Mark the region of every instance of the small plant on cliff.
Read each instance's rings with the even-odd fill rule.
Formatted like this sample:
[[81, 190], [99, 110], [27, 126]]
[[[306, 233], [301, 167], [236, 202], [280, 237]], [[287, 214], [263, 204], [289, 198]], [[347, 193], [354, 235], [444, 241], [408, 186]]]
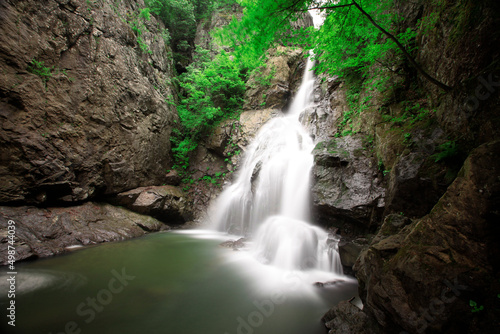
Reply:
[[437, 162], [451, 158], [452, 158], [458, 155], [458, 147], [455, 141], [450, 140], [438, 146], [437, 153], [431, 156], [433, 157], [436, 163]]
[[29, 72], [39, 76], [42, 80], [45, 86], [49, 80], [52, 76], [52, 72], [54, 68], [53, 66], [51, 67], [47, 67], [45, 66], [43, 61], [38, 61], [34, 59], [33, 59], [30, 64], [29, 64], [27, 69]]
[[476, 313], [481, 311], [484, 310], [484, 306], [482, 305], [478, 306], [477, 302], [471, 300], [470, 299], [469, 304], [471, 308], [471, 312], [474, 313]]
[[137, 42], [142, 52], [145, 52], [151, 54], [152, 52], [144, 41], [142, 37], [143, 33], [148, 30], [144, 22], [150, 20], [150, 8], [143, 8], [137, 13], [128, 14], [129, 22], [131, 28], [135, 33], [137, 37]]

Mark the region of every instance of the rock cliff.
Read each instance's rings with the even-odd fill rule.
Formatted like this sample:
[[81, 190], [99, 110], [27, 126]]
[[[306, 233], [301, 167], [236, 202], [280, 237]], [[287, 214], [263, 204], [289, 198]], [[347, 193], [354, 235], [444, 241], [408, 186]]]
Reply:
[[[16, 1], [0, 0], [0, 203], [7, 205], [0, 210], [1, 245], [5, 246], [8, 219], [15, 220], [18, 225], [18, 259], [57, 254], [65, 251], [67, 246], [84, 245], [139, 236], [149, 231], [157, 231], [163, 226], [162, 222], [115, 207], [87, 202], [91, 200], [100, 201], [137, 187], [158, 186], [170, 182], [166, 174], [172, 163], [170, 148], [170, 134], [178, 115], [171, 102], [175, 102], [176, 94], [171, 81], [174, 75], [170, 48], [162, 37], [163, 25], [152, 16], [148, 19], [138, 15], [144, 6], [144, 1], [95, 1], [73, 0]], [[172, 224], [185, 221], [178, 189], [156, 189], [162, 199], [144, 207], [151, 194], [143, 188], [135, 192], [141, 201], [130, 209], [145, 213], [151, 213]], [[160, 201], [162, 208], [156, 208]]]
[[[357, 118], [352, 107], [352, 82], [326, 77], [316, 90], [318, 101], [305, 117], [312, 120], [311, 128], [321, 146], [316, 155], [315, 180], [315, 206], [319, 221], [325, 225], [339, 227], [348, 245], [345, 258], [351, 265], [353, 255], [363, 249], [353, 268], [359, 282], [359, 292], [364, 306], [362, 312], [342, 302], [323, 318], [331, 333], [494, 333], [498, 327], [498, 247], [495, 241], [497, 231], [500, 170], [497, 162], [500, 113], [498, 87], [500, 81], [499, 52], [492, 46], [499, 43], [497, 31], [500, 9], [497, 4], [489, 1], [480, 4], [465, 0], [452, 3], [418, 1], [414, 2], [396, 1], [395, 9], [405, 19], [400, 29], [412, 28], [417, 31], [415, 56], [418, 62], [441, 81], [453, 87], [452, 92], [443, 92], [423, 79], [403, 61], [398, 66], [406, 69], [407, 75], [403, 77], [388, 70], [384, 72], [391, 84], [379, 93], [370, 92], [366, 87], [357, 91], [363, 116]], [[324, 196], [331, 192], [329, 199], [342, 198], [342, 194], [355, 193], [358, 187], [344, 180], [352, 173], [348, 166], [353, 164], [351, 151], [341, 145], [355, 143], [357, 138], [365, 138], [364, 150], [357, 156], [367, 167], [369, 161], [376, 162], [379, 173], [364, 174], [368, 179], [361, 184], [378, 184], [385, 189], [380, 194], [381, 214], [374, 221], [361, 216], [357, 210], [342, 210], [346, 206], [362, 205], [365, 197], [348, 196], [346, 200], [323, 200]], [[349, 244], [349, 232], [362, 225], [365, 233], [354, 232], [355, 243]]]
[[171, 55], [161, 36], [162, 24], [154, 19], [144, 20], [140, 38], [131, 28], [132, 21], [138, 21], [137, 13], [144, 5], [143, 1], [93, 1], [73, 0], [43, 1], [13, 1], [1, 0], [0, 5], [0, 111], [2, 157], [0, 163], [0, 203], [44, 203], [77, 202], [138, 187], [164, 183], [165, 172], [171, 164], [169, 133], [177, 116], [175, 109], [166, 102], [173, 97]]

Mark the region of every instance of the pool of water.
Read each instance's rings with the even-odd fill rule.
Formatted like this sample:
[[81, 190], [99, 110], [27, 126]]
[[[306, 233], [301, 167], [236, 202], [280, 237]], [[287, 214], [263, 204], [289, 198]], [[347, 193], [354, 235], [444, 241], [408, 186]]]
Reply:
[[[229, 237], [214, 232], [193, 231], [184, 233], [174, 232], [159, 233], [128, 241], [106, 244], [79, 250], [67, 255], [17, 264], [16, 309], [16, 328], [8, 326], [4, 316], [1, 326], [3, 333], [89, 333], [124, 334], [128, 333], [225, 334], [259, 334], [270, 333], [304, 334], [327, 333], [319, 319], [326, 311], [340, 300], [348, 299], [357, 294], [356, 281], [347, 277], [316, 271], [302, 272], [285, 271], [258, 263], [245, 250], [235, 251], [218, 245]], [[326, 289], [313, 286], [314, 281], [336, 281]], [[8, 302], [6, 292], [0, 296], [0, 305], [4, 311]], [[0, 282], [2, 292], [7, 290], [7, 282]], [[7, 268], [2, 268], [2, 277], [6, 277]]]

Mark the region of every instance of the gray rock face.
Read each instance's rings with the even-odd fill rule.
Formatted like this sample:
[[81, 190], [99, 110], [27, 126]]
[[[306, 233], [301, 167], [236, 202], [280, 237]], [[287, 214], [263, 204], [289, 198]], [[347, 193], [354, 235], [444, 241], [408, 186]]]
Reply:
[[149, 232], [170, 228], [156, 219], [131, 212], [125, 209], [106, 204], [89, 203], [69, 208], [57, 208], [41, 209], [33, 207], [0, 207], [0, 260], [2, 265], [7, 264], [8, 228], [9, 220], [15, 221], [16, 241], [14, 245], [16, 249], [16, 262], [28, 258], [50, 256], [67, 252], [69, 246], [79, 246], [96, 244], [104, 242], [123, 240], [144, 235]]
[[314, 183], [312, 189], [313, 203], [317, 216], [318, 221], [325, 225], [340, 227], [342, 233], [353, 233], [368, 229], [372, 223], [376, 221], [384, 205], [383, 199], [385, 191], [381, 184], [382, 181], [378, 174], [377, 166], [368, 149], [364, 147], [361, 136], [349, 136], [318, 143], [314, 150], [315, 164], [313, 170]]
[[174, 96], [170, 84], [172, 66], [164, 40], [158, 37], [163, 26], [152, 17], [150, 21], [144, 21], [141, 38], [146, 49], [142, 51], [128, 21], [144, 5], [143, 1], [104, 1], [98, 5], [85, 0], [31, 1], [18, 2], [0, 1], [0, 144], [2, 148], [2, 158], [0, 162], [0, 203], [21, 202], [43, 203], [83, 201], [98, 195], [116, 193], [141, 186], [164, 183], [165, 170], [171, 166], [169, 133], [177, 116], [175, 109], [164, 101]]
[[131, 190], [117, 195], [111, 200], [114, 204], [126, 207], [130, 210], [138, 213], [154, 217], [166, 223], [175, 225], [183, 223], [191, 219], [191, 209], [188, 204], [186, 199], [180, 188], [173, 186], [168, 185], [164, 186], [159, 186], [143, 187]]

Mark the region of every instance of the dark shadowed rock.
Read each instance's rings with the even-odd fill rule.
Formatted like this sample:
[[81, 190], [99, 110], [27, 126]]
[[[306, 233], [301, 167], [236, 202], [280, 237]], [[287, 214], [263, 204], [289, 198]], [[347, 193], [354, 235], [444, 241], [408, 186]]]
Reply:
[[[403, 328], [410, 333], [427, 331], [447, 333], [493, 333], [499, 326], [498, 300], [500, 257], [498, 238], [500, 215], [498, 211], [500, 202], [500, 141], [481, 145], [469, 155], [458, 176], [429, 214], [411, 223], [407, 220], [387, 219], [369, 249], [362, 253], [354, 267], [360, 284], [360, 294], [367, 311], [388, 331]], [[483, 306], [488, 312], [472, 312], [471, 301]]]
[[323, 316], [322, 321], [328, 329], [328, 334], [372, 334], [376, 332], [371, 329], [369, 325], [369, 317], [361, 310], [350, 302], [348, 301], [341, 301], [338, 305], [331, 309]]

